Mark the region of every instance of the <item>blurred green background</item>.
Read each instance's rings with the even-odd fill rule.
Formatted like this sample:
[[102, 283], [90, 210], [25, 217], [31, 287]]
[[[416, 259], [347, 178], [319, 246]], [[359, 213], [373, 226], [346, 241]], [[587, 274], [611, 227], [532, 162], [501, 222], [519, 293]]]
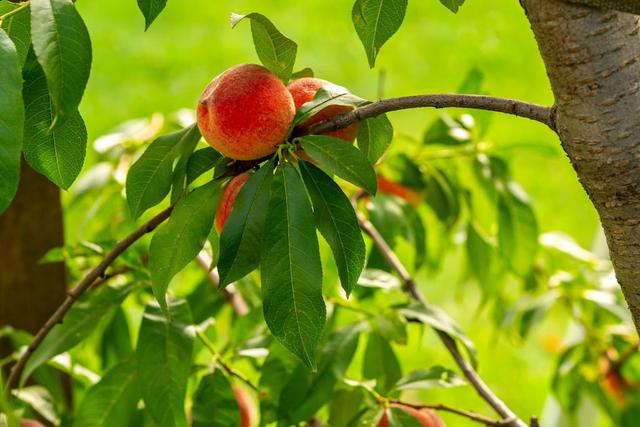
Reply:
[[[472, 66], [484, 72], [487, 93], [550, 105], [552, 96], [535, 41], [517, 1], [488, 2], [481, 0], [469, 0], [456, 16], [435, 0], [411, 1], [404, 25], [382, 50], [375, 70], [369, 70], [364, 52], [351, 23], [352, 1], [307, 0], [301, 3], [287, 0], [212, 0], [169, 1], [166, 9], [146, 33], [135, 0], [114, 0], [107, 3], [86, 1], [77, 2], [93, 40], [94, 60], [90, 81], [81, 107], [88, 128], [90, 141], [128, 119], [149, 116], [154, 112], [170, 113], [182, 108], [194, 108], [201, 91], [214, 76], [237, 63], [258, 62], [246, 22], [231, 30], [228, 21], [229, 13], [261, 12], [271, 18], [280, 30], [299, 44], [297, 68], [312, 67], [317, 76], [345, 86], [364, 98], [377, 98], [380, 70], [385, 70], [384, 97], [455, 91]], [[480, 372], [489, 384], [520, 416], [541, 414], [549, 392], [554, 359], [549, 343], [565, 335], [566, 325], [558, 319], [544, 322], [525, 344], [494, 330], [487, 314], [478, 312], [478, 286], [462, 281], [464, 267], [455, 257], [437, 279], [421, 277], [419, 283], [431, 301], [446, 307], [477, 344], [480, 358]], [[597, 218], [554, 134], [539, 123], [495, 114], [487, 137], [511, 162], [515, 177], [532, 197], [542, 231], [559, 230], [566, 232], [587, 248], [592, 248], [599, 235]], [[427, 333], [423, 342], [418, 334], [411, 335], [408, 347], [398, 349], [407, 370], [440, 363], [453, 365], [433, 334]], [[393, 113], [391, 117], [397, 133], [419, 138], [437, 113], [428, 109]], [[443, 402], [467, 409], [488, 410], [471, 388], [428, 392], [418, 397], [425, 402]], [[459, 418], [446, 418], [451, 425], [470, 426]], [[67, 223], [67, 233], [72, 234], [77, 224]], [[85, 168], [92, 165], [90, 153]]]

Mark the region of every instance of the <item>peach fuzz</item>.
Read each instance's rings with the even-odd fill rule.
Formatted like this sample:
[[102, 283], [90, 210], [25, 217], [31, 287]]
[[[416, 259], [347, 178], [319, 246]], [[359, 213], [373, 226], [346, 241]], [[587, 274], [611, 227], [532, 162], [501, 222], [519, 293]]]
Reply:
[[211, 146], [225, 156], [236, 160], [255, 160], [269, 155], [275, 152], [277, 146], [284, 141], [295, 114], [294, 102], [288, 90], [278, 77], [263, 67], [255, 64], [243, 64], [227, 70], [211, 81], [201, 96], [197, 108], [197, 123], [203, 137]]
[[[320, 89], [325, 85], [330, 84], [330, 82], [315, 78], [301, 78], [290, 83], [287, 87], [293, 97], [296, 111], [304, 104], [312, 100]], [[310, 118], [299, 126], [302, 129], [307, 129], [313, 124], [328, 120], [336, 116], [352, 111], [355, 108], [351, 106], [335, 105], [331, 105], [323, 109]], [[327, 134], [327, 135], [342, 139], [348, 142], [352, 143], [355, 139], [357, 135], [357, 122], [345, 128]]]
[[216, 213], [215, 223], [217, 232], [220, 234], [231, 212], [238, 195], [241, 189], [251, 176], [249, 173], [244, 173], [231, 179], [224, 189], [220, 199]]

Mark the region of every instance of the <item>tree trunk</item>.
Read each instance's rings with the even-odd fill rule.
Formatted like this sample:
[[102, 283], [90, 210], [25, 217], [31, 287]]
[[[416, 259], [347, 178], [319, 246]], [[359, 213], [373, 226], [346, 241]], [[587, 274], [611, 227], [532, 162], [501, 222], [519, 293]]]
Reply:
[[556, 127], [564, 149], [568, 155], [582, 184], [600, 215], [617, 277], [636, 324], [636, 329], [640, 330], [640, 25], [638, 16], [621, 12], [607, 11], [555, 0], [521, 0], [537, 40], [555, 96], [556, 108]]
[[[35, 172], [23, 162], [19, 188], [15, 199], [12, 204], [0, 217], [0, 326], [10, 325], [15, 328], [35, 333], [45, 322], [64, 299], [66, 291], [66, 271], [63, 263], [39, 264], [39, 260], [49, 249], [63, 245], [63, 219], [58, 188], [41, 175]], [[10, 351], [9, 343], [5, 342], [0, 345], [0, 354], [5, 355]]]

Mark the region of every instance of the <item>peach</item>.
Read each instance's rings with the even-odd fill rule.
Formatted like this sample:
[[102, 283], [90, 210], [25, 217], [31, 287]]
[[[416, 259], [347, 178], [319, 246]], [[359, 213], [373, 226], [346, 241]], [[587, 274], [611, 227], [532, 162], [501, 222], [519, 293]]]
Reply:
[[243, 64], [227, 70], [210, 82], [200, 98], [197, 109], [197, 124], [205, 140], [215, 149], [225, 156], [239, 160], [253, 160], [267, 156], [275, 152], [277, 146], [284, 141], [295, 114], [294, 103], [290, 93], [278, 77], [263, 67], [255, 64]]
[[43, 424], [38, 421], [30, 419], [25, 419], [21, 420], [21, 427], [45, 427], [44, 424]]
[[232, 389], [240, 410], [241, 423], [241, 427], [249, 427], [254, 424], [256, 411], [255, 405], [253, 399], [249, 395], [246, 390], [237, 385], [233, 385]]
[[249, 173], [245, 172], [245, 173], [238, 175], [231, 179], [224, 189], [220, 199], [216, 213], [215, 223], [217, 232], [220, 234], [231, 212], [238, 195], [241, 189], [251, 176]]
[[[436, 413], [435, 411], [428, 409], [418, 409], [402, 404], [395, 403], [391, 404], [391, 408], [399, 409], [412, 416], [425, 427], [446, 427], [444, 423]], [[378, 427], [388, 427], [389, 423], [387, 411], [385, 411], [378, 424]]]
[[[331, 83], [324, 80], [313, 78], [301, 78], [290, 83], [287, 87], [293, 98], [296, 111], [304, 104], [312, 100], [320, 89], [325, 85]], [[331, 105], [321, 110], [305, 122], [298, 126], [301, 129], [307, 129], [313, 124], [328, 120], [338, 115], [352, 111], [355, 107], [351, 106]], [[351, 143], [354, 141], [357, 135], [357, 122], [345, 128], [327, 134], [339, 138]]]
[[406, 187], [400, 184], [390, 180], [378, 174], [378, 192], [383, 194], [387, 194], [399, 197], [403, 199], [409, 203], [413, 205], [419, 205], [422, 199], [422, 194], [420, 191]]

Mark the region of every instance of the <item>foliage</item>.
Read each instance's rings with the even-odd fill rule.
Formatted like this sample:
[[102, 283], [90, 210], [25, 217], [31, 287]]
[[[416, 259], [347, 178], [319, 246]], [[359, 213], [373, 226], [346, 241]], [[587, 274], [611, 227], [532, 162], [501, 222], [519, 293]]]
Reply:
[[[212, 227], [220, 190], [237, 164], [204, 145], [192, 120], [167, 120], [165, 127], [145, 119], [127, 123], [93, 143], [99, 162], [79, 177], [88, 136], [77, 108], [89, 77], [91, 46], [86, 27], [71, 0], [32, 0], [30, 4], [0, 4], [4, 30], [0, 30], [0, 110], [10, 127], [0, 127], [0, 143], [9, 149], [0, 153], [0, 210], [5, 208], [16, 192], [20, 151], [32, 167], [66, 190], [75, 180], [69, 203], [95, 199], [86, 221], [97, 211], [114, 219], [106, 227], [86, 231], [87, 243], [52, 251], [44, 260], [64, 259], [75, 278], [81, 278], [127, 228], [171, 205], [174, 212], [147, 242], [138, 242], [111, 267], [114, 279], [82, 297], [30, 359], [21, 380], [33, 379], [43, 387], [36, 392], [26, 387], [0, 408], [9, 416], [36, 415], [63, 425], [136, 425], [179, 426], [238, 425], [242, 410], [232, 388], [242, 383], [254, 388], [253, 400], [258, 401], [263, 424], [296, 425], [317, 415], [334, 426], [375, 425], [385, 405], [414, 391], [470, 386], [450, 367], [436, 365], [408, 371], [400, 361], [410, 339], [429, 329], [454, 338], [473, 367], [479, 364], [473, 342], [445, 311], [433, 304], [413, 300], [403, 291], [379, 246], [366, 247], [358, 222], [369, 220], [391, 247], [411, 259], [411, 273], [435, 277], [447, 264], [446, 257], [462, 248], [471, 278], [480, 286], [479, 310], [491, 310], [496, 327], [523, 339], [553, 311], [562, 311], [581, 331], [558, 345], [558, 364], [552, 387], [569, 418], [575, 417], [581, 398], [589, 395], [613, 421], [631, 426], [640, 406], [638, 357], [625, 356], [634, 345], [631, 325], [609, 265], [560, 233], [541, 233], [533, 204], [512, 176], [508, 158], [483, 139], [488, 123], [466, 112], [453, 116], [442, 114], [409, 151], [393, 150], [397, 136], [385, 114], [359, 123], [357, 147], [324, 135], [296, 135], [294, 127], [330, 105], [364, 106], [369, 102], [336, 85], [326, 87], [298, 111], [286, 140], [274, 156], [249, 166], [253, 175], [243, 188], [220, 236]], [[356, 0], [351, 14], [371, 68], [385, 42], [399, 29], [406, 14], [407, 1]], [[261, 63], [284, 81], [310, 72], [293, 73], [298, 45], [283, 35], [263, 14], [232, 15], [232, 26], [248, 18], [256, 51]], [[52, 378], [59, 369], [69, 373], [79, 405], [72, 412]], [[148, 28], [164, 8], [167, 1], [137, 0]], [[459, 91], [480, 91], [482, 74], [472, 69]], [[20, 349], [30, 338], [8, 328], [1, 332]], [[204, 253], [213, 262], [198, 273], [191, 264]], [[245, 312], [224, 302], [235, 295], [244, 299]], [[379, 188], [380, 177], [389, 178], [401, 191]], [[25, 18], [28, 8], [31, 19], [6, 29], [5, 22]], [[455, 13], [464, 1], [441, 1]], [[400, 410], [395, 425], [413, 425]], [[300, 147], [313, 163], [300, 158]]]

